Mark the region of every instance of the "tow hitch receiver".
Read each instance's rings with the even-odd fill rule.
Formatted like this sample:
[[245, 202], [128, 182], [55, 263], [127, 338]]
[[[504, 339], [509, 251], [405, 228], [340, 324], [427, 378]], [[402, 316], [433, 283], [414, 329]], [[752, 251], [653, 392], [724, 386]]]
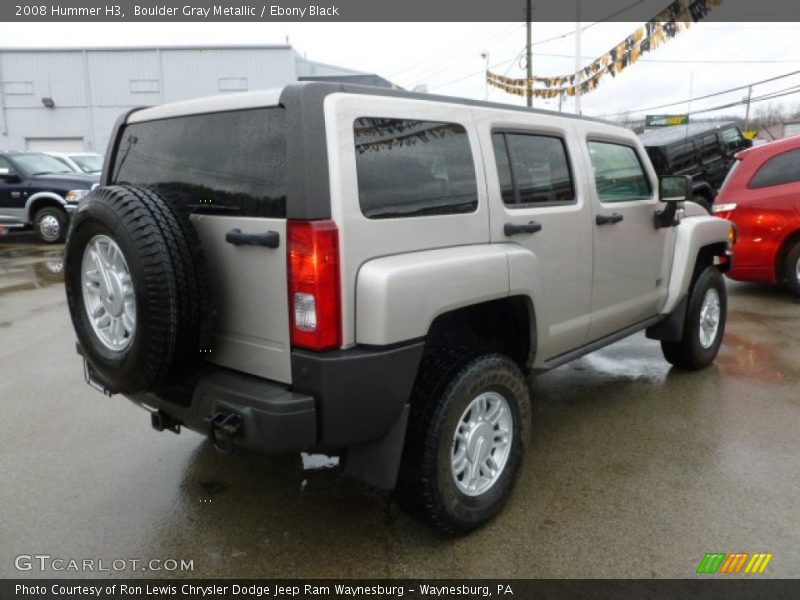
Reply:
[[179, 435], [181, 426], [180, 422], [169, 415], [159, 410], [151, 412], [151, 423], [153, 428], [159, 432], [167, 430], [171, 431]]
[[233, 453], [234, 449], [234, 438], [238, 435], [242, 428], [242, 419], [240, 415], [233, 413], [216, 413], [209, 421], [209, 436], [216, 449], [222, 453], [227, 454]]

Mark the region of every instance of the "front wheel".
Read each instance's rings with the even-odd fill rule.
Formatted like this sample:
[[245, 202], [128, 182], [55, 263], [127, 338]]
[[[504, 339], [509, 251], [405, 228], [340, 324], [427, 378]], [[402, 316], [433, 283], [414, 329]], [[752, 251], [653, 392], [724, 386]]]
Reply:
[[412, 409], [396, 495], [400, 506], [445, 533], [462, 534], [482, 526], [501, 511], [513, 490], [523, 459], [530, 427], [530, 401], [527, 383], [518, 366], [510, 358], [497, 354], [488, 354], [472, 358], [448, 356], [439, 361], [435, 355], [426, 360], [412, 399]]
[[793, 293], [800, 296], [800, 241], [796, 241], [786, 254], [786, 258], [783, 265], [785, 278], [788, 286]]
[[35, 233], [38, 239], [44, 243], [54, 243], [63, 242], [66, 236], [66, 232], [68, 220], [66, 213], [61, 209], [54, 207], [46, 207], [37, 211], [34, 216], [33, 223]]
[[716, 357], [722, 342], [726, 323], [727, 301], [725, 286], [722, 275], [716, 267], [708, 266], [698, 275], [690, 291], [685, 325], [682, 338], [677, 341], [661, 341], [662, 351], [667, 361], [677, 367], [690, 370], [699, 370], [711, 364]]

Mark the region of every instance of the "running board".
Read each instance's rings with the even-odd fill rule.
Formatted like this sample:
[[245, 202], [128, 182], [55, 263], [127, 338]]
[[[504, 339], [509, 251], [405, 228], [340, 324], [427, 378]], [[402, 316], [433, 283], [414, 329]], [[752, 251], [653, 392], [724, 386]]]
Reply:
[[629, 336], [654, 325], [660, 322], [664, 319], [664, 315], [657, 315], [638, 323], [598, 339], [590, 343], [552, 358], [546, 361], [541, 369], [542, 371], [551, 369], [560, 366]]

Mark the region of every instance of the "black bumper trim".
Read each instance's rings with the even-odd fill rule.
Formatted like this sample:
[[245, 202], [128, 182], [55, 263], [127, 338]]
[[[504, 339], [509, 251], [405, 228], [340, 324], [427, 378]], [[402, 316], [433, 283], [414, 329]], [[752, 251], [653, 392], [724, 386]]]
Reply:
[[321, 353], [298, 350], [292, 351], [292, 378], [294, 391], [317, 398], [318, 434], [320, 446], [327, 448], [343, 447], [375, 441], [388, 433], [408, 402], [425, 346], [424, 339], [387, 348], [361, 347]]
[[265, 453], [276, 453], [318, 449], [341, 449], [379, 441], [390, 432], [408, 403], [425, 344], [423, 339], [405, 344], [379, 348], [363, 347], [320, 353], [297, 350], [292, 351], [292, 386], [209, 365], [207, 371], [198, 377], [191, 391], [179, 394], [180, 398], [192, 394], [188, 404], [180, 404], [168, 393], [143, 393], [128, 396], [133, 402], [167, 414], [189, 429], [208, 435], [210, 420], [215, 416], [233, 414], [241, 416], [241, 426], [234, 443]]
[[260, 452], [271, 453], [291, 452], [314, 447], [317, 439], [315, 398], [291, 391], [288, 386], [256, 377], [224, 369], [215, 370], [197, 382], [189, 406], [181, 406], [153, 394], [137, 394], [128, 397], [136, 403], [160, 410], [178, 420], [186, 427], [203, 434], [209, 434], [209, 417], [220, 414], [235, 414], [241, 416], [241, 434], [235, 439], [235, 443]]

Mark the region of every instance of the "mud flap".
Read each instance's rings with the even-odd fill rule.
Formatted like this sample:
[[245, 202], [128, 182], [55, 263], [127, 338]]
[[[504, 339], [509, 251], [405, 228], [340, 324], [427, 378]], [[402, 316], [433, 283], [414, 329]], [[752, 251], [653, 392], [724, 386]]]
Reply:
[[677, 305], [671, 314], [667, 315], [662, 321], [646, 329], [646, 337], [650, 339], [675, 342], [682, 339], [684, 330], [688, 305], [688, 295], [687, 293]]
[[395, 486], [404, 444], [406, 431], [410, 409], [410, 405], [406, 404], [386, 435], [377, 441], [348, 448], [345, 460], [344, 471], [345, 475], [351, 476], [379, 489], [392, 490]]

